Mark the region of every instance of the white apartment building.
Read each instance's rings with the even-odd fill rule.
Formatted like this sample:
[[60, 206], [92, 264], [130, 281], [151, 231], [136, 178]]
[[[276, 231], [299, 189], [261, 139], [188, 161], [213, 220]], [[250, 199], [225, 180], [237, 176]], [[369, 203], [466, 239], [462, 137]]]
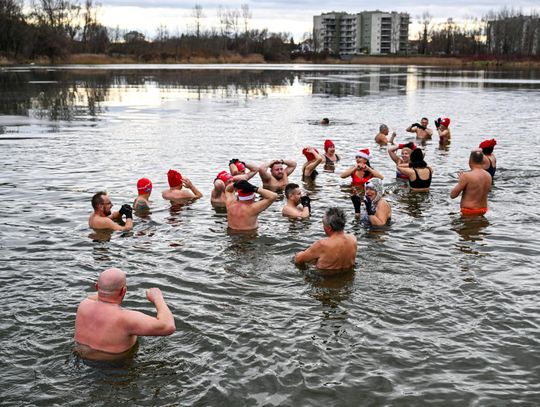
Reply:
[[384, 12], [378, 11], [366, 11], [355, 14], [350, 14], [343, 12], [324, 13], [313, 17], [314, 29], [313, 38], [316, 52], [326, 51], [344, 56], [368, 53], [372, 55], [406, 53], [408, 46], [408, 28], [410, 21], [408, 13]]

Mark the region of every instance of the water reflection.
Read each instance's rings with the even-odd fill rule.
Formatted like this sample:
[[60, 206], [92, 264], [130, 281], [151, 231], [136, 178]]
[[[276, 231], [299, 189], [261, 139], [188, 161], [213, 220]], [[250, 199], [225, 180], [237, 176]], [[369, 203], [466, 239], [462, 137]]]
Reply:
[[353, 285], [355, 277], [355, 271], [349, 271], [336, 275], [323, 277], [315, 271], [306, 271], [304, 279], [309, 287], [308, 294], [325, 305], [334, 308], [338, 306], [343, 301], [349, 299], [353, 289]]
[[454, 219], [451, 225], [451, 229], [459, 234], [461, 241], [472, 242], [478, 242], [482, 241], [487, 234], [485, 230], [489, 225], [489, 220], [482, 216], [476, 217], [461, 217]]

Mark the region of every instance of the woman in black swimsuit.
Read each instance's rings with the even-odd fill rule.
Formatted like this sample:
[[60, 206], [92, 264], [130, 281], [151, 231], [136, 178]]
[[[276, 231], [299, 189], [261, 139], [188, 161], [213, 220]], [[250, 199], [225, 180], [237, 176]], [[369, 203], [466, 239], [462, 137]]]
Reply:
[[491, 176], [493, 180], [496, 170], [496, 158], [493, 152], [494, 148], [497, 143], [495, 139], [489, 140], [484, 140], [479, 146], [484, 154], [483, 167]]
[[323, 161], [323, 156], [315, 149], [311, 147], [305, 147], [302, 152], [306, 158], [307, 162], [303, 164], [302, 173], [302, 177], [303, 181], [314, 181], [318, 173], [315, 168]]
[[424, 160], [424, 156], [420, 148], [416, 148], [410, 155], [410, 162], [407, 164], [401, 164], [398, 166], [401, 173], [407, 175], [409, 179], [409, 185], [412, 191], [419, 192], [424, 192], [428, 191], [432, 180], [432, 176], [433, 172], [432, 168], [428, 166]]

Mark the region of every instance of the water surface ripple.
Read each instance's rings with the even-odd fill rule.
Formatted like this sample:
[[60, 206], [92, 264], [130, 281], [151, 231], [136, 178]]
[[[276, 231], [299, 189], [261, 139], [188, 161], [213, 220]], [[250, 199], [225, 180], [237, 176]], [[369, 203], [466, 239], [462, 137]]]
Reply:
[[[0, 144], [2, 149], [0, 187], [3, 204], [0, 239], [0, 278], [4, 299], [0, 315], [1, 405], [197, 405], [266, 406], [289, 405], [536, 405], [540, 403], [539, 219], [540, 172], [537, 168], [540, 119], [540, 73], [530, 72], [448, 71], [437, 68], [358, 66], [206, 66], [16, 67], [0, 69]], [[209, 198], [213, 178], [234, 156], [258, 164], [273, 158], [291, 158], [303, 163], [300, 149], [309, 144], [321, 149], [325, 138], [333, 139], [342, 158], [334, 173], [322, 171], [314, 185], [301, 185], [312, 193], [314, 213], [310, 221], [292, 222], [281, 217], [281, 201], [262, 214], [258, 232], [250, 234], [228, 234], [225, 214], [210, 207]], [[98, 272], [114, 265], [129, 273], [125, 307], [152, 312], [143, 292], [153, 285], [161, 288], [177, 322], [177, 333], [165, 338], [141, 338], [137, 354], [123, 364], [104, 366], [84, 363], [72, 354], [75, 311], [80, 300], [91, 293]], [[325, 208], [334, 204], [352, 212], [345, 181], [336, 175], [353, 162], [354, 150], [367, 147], [373, 151], [372, 164], [384, 174], [387, 197], [393, 209], [393, 224], [385, 230], [369, 230], [350, 219], [346, 229], [359, 238], [356, 272], [326, 279], [294, 266], [292, 256], [322, 236], [321, 218]], [[403, 129], [420, 118], [452, 117], [453, 144], [442, 150], [435, 141], [425, 144], [426, 159], [436, 172], [430, 194], [412, 194], [394, 178], [394, 168], [385, 151], [372, 143], [381, 122], [398, 132], [398, 142], [410, 139]], [[466, 169], [469, 151], [485, 138], [497, 138], [498, 170], [485, 219], [461, 220], [458, 202], [448, 198], [459, 169]], [[106, 188], [116, 208], [134, 199], [136, 179], [149, 176], [154, 185], [152, 214], [136, 219], [134, 231], [107, 236], [92, 233], [87, 226], [91, 195]], [[200, 201], [176, 209], [160, 198], [169, 168], [176, 168], [191, 179], [205, 195]], [[323, 117], [331, 118], [328, 128], [315, 124]], [[301, 183], [298, 171], [291, 179]]]

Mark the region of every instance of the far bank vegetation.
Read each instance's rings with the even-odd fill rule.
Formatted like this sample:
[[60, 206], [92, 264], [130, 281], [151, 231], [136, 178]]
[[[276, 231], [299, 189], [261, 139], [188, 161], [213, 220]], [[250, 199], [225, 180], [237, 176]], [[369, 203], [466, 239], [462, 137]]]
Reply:
[[302, 44], [296, 44], [289, 33], [272, 33], [266, 29], [251, 29], [252, 12], [246, 3], [238, 9], [220, 6], [217, 13], [218, 27], [203, 28], [205, 13], [201, 5], [195, 5], [191, 11], [192, 27], [185, 32], [171, 32], [167, 26], [158, 26], [154, 38], [146, 38], [141, 32], [106, 27], [97, 20], [99, 5], [92, 0], [80, 3], [75, 0], [32, 0], [32, 7], [27, 12], [23, 7], [23, 0], [0, 0], [0, 63], [70, 63], [85, 64], [126, 63], [255, 63], [276, 62], [359, 63], [396, 64], [407, 63], [457, 66], [471, 63], [488, 65], [508, 60], [525, 59], [530, 63], [538, 65], [538, 46], [540, 34], [540, 19], [536, 16], [524, 16], [521, 12], [505, 8], [481, 20], [475, 19], [457, 25], [450, 19], [445, 23], [435, 25], [429, 12], [418, 18], [423, 27], [416, 40], [410, 41], [410, 52], [404, 55], [360, 56], [344, 61], [327, 51], [314, 53], [311, 33], [306, 33]]

